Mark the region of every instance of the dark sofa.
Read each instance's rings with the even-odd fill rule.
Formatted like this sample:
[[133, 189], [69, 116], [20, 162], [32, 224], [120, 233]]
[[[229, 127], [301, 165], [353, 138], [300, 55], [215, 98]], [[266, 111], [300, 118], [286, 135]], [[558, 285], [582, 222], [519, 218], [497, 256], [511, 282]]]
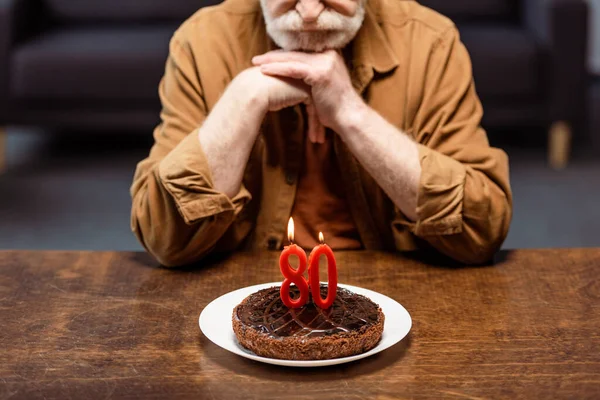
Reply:
[[[221, 2], [217, 0], [0, 0], [0, 127], [15, 124], [95, 130], [122, 129], [149, 132], [158, 121], [160, 107], [157, 92], [158, 83], [163, 73], [170, 37], [179, 24], [199, 8]], [[452, 18], [459, 27], [463, 40], [471, 53], [477, 90], [484, 104], [486, 127], [555, 126], [559, 137], [568, 137], [572, 126], [577, 133], [584, 121], [585, 57], [587, 42], [587, 8], [584, 0], [423, 0], [422, 3]]]
[[549, 160], [552, 166], [559, 168], [566, 166], [572, 136], [582, 137], [586, 126], [586, 105], [587, 75], [586, 64], [588, 40], [588, 6], [584, 0], [420, 0], [421, 3], [450, 17], [458, 26], [463, 40], [471, 55], [476, 88], [484, 107], [484, 127], [489, 128], [520, 128], [518, 132], [526, 132], [528, 128], [543, 127], [548, 129], [549, 139]]
[[159, 105], [157, 90], [159, 81], [163, 73], [171, 36], [180, 23], [201, 7], [220, 3], [216, 0], [0, 0], [0, 124], [19, 124], [96, 129], [117, 129], [148, 130], [158, 121]]

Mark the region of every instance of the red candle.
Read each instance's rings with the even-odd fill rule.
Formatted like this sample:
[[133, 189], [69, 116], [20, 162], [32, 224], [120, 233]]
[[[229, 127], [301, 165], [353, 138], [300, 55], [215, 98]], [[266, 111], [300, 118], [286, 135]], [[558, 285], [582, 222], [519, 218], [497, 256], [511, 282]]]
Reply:
[[[321, 231], [319, 234], [320, 245], [315, 246], [310, 255], [308, 263], [309, 263], [309, 276], [310, 286], [313, 302], [319, 307], [323, 309], [329, 308], [334, 302], [337, 292], [337, 283], [338, 279], [337, 274], [337, 268], [335, 258], [332, 249], [324, 243], [324, 237]], [[321, 255], [325, 255], [327, 260], [328, 272], [328, 290], [326, 299], [322, 299], [320, 292], [319, 265], [319, 259]]]
[[[305, 305], [308, 300], [309, 294], [309, 287], [306, 278], [303, 276], [307, 268], [307, 259], [306, 254], [303, 249], [293, 243], [294, 235], [294, 227], [293, 220], [291, 217], [288, 224], [288, 238], [291, 245], [284, 247], [280, 257], [280, 269], [285, 278], [280, 289], [280, 296], [283, 303], [289, 308], [299, 308]], [[294, 283], [301, 293], [298, 299], [292, 299], [289, 292], [291, 283]], [[299, 261], [299, 265], [297, 269], [292, 268], [289, 262], [289, 257], [293, 255], [298, 256]]]

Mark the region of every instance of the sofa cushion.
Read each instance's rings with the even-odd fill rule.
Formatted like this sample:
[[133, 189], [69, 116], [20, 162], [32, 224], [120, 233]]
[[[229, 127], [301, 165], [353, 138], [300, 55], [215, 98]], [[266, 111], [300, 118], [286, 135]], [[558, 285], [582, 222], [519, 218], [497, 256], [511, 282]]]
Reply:
[[544, 68], [544, 53], [531, 34], [522, 29], [508, 26], [504, 27], [459, 25], [461, 39], [467, 48], [472, 59], [474, 78], [478, 94], [483, 99], [514, 98], [528, 99], [540, 96], [543, 78], [540, 73]]
[[[11, 63], [13, 73], [11, 81], [11, 95], [21, 99], [110, 100], [157, 100], [157, 86], [163, 73], [168, 51], [168, 43], [176, 26], [150, 26], [134, 28], [74, 28], [54, 31], [26, 44], [15, 50]], [[536, 44], [535, 40], [522, 29], [508, 27], [478, 26], [468, 25], [459, 25], [462, 40], [469, 51], [472, 61], [477, 92], [482, 99], [492, 99], [516, 97], [525, 99], [540, 96], [542, 77], [539, 73], [543, 68], [543, 52]]]
[[20, 99], [95, 100], [127, 99], [136, 100], [158, 100], [157, 87], [164, 72], [170, 39], [177, 26], [149, 26], [130, 28], [76, 28], [60, 30], [48, 33], [16, 49], [11, 60], [12, 77], [11, 82], [11, 94]]
[[51, 13], [57, 18], [63, 20], [92, 21], [122, 21], [175, 20], [181, 22], [203, 7], [220, 3], [223, 0], [44, 0]]
[[518, 5], [516, 0], [419, 0], [419, 3], [433, 9], [455, 21], [490, 19], [503, 20], [515, 18], [517, 14], [517, 7]]

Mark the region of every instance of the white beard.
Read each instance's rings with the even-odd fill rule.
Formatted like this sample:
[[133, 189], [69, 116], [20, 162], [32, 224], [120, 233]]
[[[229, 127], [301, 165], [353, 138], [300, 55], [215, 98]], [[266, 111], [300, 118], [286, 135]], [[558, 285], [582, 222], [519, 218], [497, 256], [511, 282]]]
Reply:
[[317, 30], [309, 31], [303, 31], [303, 21], [298, 12], [293, 9], [278, 17], [273, 17], [270, 13], [266, 4], [267, 0], [261, 0], [262, 11], [266, 22], [266, 28], [269, 35], [278, 46], [287, 51], [295, 51], [320, 52], [331, 49], [340, 49], [344, 47], [355, 37], [363, 23], [365, 14], [365, 0], [360, 0], [357, 11], [353, 17], [347, 17], [329, 9], [323, 10], [315, 23], [310, 25], [312, 29], [313, 25]]

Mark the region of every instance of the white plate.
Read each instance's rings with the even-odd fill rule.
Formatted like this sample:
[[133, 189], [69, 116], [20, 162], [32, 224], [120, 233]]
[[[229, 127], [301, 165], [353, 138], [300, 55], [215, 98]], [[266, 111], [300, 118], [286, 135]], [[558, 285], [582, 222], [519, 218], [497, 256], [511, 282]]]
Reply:
[[200, 328], [206, 337], [220, 347], [243, 357], [266, 363], [284, 366], [303, 367], [313, 367], [335, 365], [350, 362], [376, 354], [394, 345], [404, 338], [410, 330], [412, 323], [411, 317], [405, 308], [394, 300], [384, 295], [370, 290], [348, 285], [339, 284], [338, 286], [368, 297], [380, 306], [385, 316], [384, 327], [382, 338], [376, 347], [367, 352], [353, 356], [334, 359], [301, 361], [276, 359], [258, 356], [240, 345], [232, 328], [232, 317], [233, 309], [249, 295], [262, 289], [281, 285], [281, 281], [253, 286], [233, 291], [216, 299], [206, 306], [199, 318]]

